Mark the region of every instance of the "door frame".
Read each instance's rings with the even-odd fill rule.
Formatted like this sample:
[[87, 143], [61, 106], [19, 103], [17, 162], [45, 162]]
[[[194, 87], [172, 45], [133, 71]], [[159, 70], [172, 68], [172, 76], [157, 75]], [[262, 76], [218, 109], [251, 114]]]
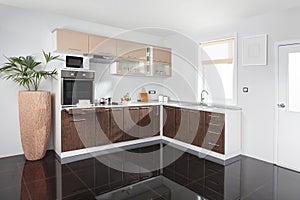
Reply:
[[278, 105], [279, 93], [278, 91], [279, 87], [279, 49], [281, 46], [296, 45], [300, 45], [300, 40], [292, 40], [288, 41], [283, 41], [275, 42], [274, 46], [275, 48], [275, 73], [274, 71], [275, 79], [275, 106], [274, 131], [274, 151], [273, 149], [274, 155], [273, 154], [274, 160], [274, 164], [277, 165], [278, 165], [278, 145], [279, 127], [279, 123], [278, 108], [277, 103]]

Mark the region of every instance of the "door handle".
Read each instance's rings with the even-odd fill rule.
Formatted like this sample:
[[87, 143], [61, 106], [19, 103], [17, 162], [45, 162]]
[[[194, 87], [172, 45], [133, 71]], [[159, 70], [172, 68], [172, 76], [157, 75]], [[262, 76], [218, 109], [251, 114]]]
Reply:
[[277, 104], [279, 108], [285, 108], [286, 107], [284, 103], [279, 103], [281, 104]]

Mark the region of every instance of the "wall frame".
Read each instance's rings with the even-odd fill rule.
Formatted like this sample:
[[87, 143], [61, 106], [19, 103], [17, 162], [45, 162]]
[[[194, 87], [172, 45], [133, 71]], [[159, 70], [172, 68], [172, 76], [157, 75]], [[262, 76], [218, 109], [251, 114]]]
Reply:
[[245, 66], [263, 66], [267, 65], [267, 56], [268, 58], [267, 51], [268, 43], [267, 38], [267, 34], [263, 34], [265, 35], [259, 35], [244, 37], [242, 39], [242, 65]]

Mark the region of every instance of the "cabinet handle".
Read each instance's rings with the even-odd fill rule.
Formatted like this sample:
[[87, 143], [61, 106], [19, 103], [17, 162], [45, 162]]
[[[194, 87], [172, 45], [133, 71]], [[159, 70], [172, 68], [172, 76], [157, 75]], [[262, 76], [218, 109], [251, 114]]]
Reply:
[[73, 48], [67, 48], [72, 51], [77, 51], [81, 52], [83, 50], [79, 49]]
[[212, 115], [208, 115], [209, 117], [214, 118], [220, 118], [220, 116]]
[[220, 127], [222, 125], [219, 124], [209, 123], [209, 125]]
[[115, 111], [121, 111], [123, 109], [121, 108], [113, 108], [110, 110]]
[[87, 120], [85, 119], [75, 119], [71, 120], [71, 122], [82, 122]]
[[209, 131], [207, 132], [215, 135], [220, 135], [222, 133], [212, 132], [214, 131]]
[[147, 106], [149, 107], [139, 107], [142, 109], [149, 109], [151, 107]]
[[129, 108], [129, 110], [138, 110], [140, 108]]
[[220, 147], [220, 145], [213, 143], [209, 142], [208, 144], [212, 146]]

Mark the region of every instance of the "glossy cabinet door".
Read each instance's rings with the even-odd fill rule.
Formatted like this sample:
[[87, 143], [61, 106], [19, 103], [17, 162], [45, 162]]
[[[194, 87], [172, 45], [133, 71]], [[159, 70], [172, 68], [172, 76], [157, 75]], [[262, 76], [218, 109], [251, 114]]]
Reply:
[[96, 146], [104, 145], [107, 144], [111, 143], [109, 137], [111, 132], [110, 127], [110, 109], [106, 108], [97, 108], [96, 111]]
[[163, 135], [167, 137], [174, 138], [176, 134], [175, 129], [175, 107], [163, 106]]
[[151, 115], [153, 111], [153, 107], [147, 106], [143, 107], [140, 107], [139, 112], [139, 124], [138, 122], [139, 128], [139, 138], [146, 138], [152, 136], [154, 128], [155, 127], [154, 122]]
[[160, 134], [160, 106], [153, 106], [152, 112], [150, 114], [152, 120], [154, 120], [154, 129], [152, 131], [152, 135], [155, 136], [159, 136]]
[[71, 52], [78, 53], [88, 53], [88, 34], [83, 33], [69, 30], [61, 29], [57, 29], [55, 30], [56, 38], [56, 47], [55, 51]]
[[171, 56], [172, 58], [171, 53], [172, 55], [171, 50], [172, 49], [167, 48], [155, 47], [153, 47], [153, 62], [169, 64], [171, 64]]
[[126, 141], [137, 139], [139, 138], [139, 126], [138, 126], [140, 118], [139, 107], [128, 107], [124, 108], [124, 115], [123, 113], [124, 119], [124, 136], [123, 140]]
[[206, 112], [205, 113], [205, 135], [204, 148], [223, 154], [225, 153], [225, 114], [220, 113]]
[[101, 36], [93, 35], [89, 35], [88, 43], [89, 45], [89, 53], [91, 54], [100, 55], [116, 57], [117, 40], [115, 39]]
[[176, 108], [175, 115], [175, 125], [176, 135], [175, 139], [176, 139], [183, 142], [190, 143], [192, 142], [191, 133], [190, 135], [189, 128], [189, 110], [180, 108]]
[[92, 109], [77, 109], [71, 112], [61, 111], [61, 120], [62, 124], [61, 131], [62, 152], [81, 149], [89, 147], [93, 147], [96, 145], [95, 140], [95, 111]]
[[111, 109], [110, 120], [111, 121], [110, 128], [110, 137], [109, 137], [111, 142], [113, 143], [122, 142], [124, 139], [124, 134], [123, 129], [124, 125], [123, 114], [123, 108], [113, 108]]
[[117, 42], [117, 56], [124, 59], [129, 60], [142, 61], [146, 61], [147, 45], [145, 44], [138, 43], [129, 41], [119, 40]]
[[201, 147], [202, 147], [204, 141], [205, 133], [205, 114], [203, 111], [195, 110], [189, 110], [189, 131], [192, 143], [190, 143], [196, 146]]

